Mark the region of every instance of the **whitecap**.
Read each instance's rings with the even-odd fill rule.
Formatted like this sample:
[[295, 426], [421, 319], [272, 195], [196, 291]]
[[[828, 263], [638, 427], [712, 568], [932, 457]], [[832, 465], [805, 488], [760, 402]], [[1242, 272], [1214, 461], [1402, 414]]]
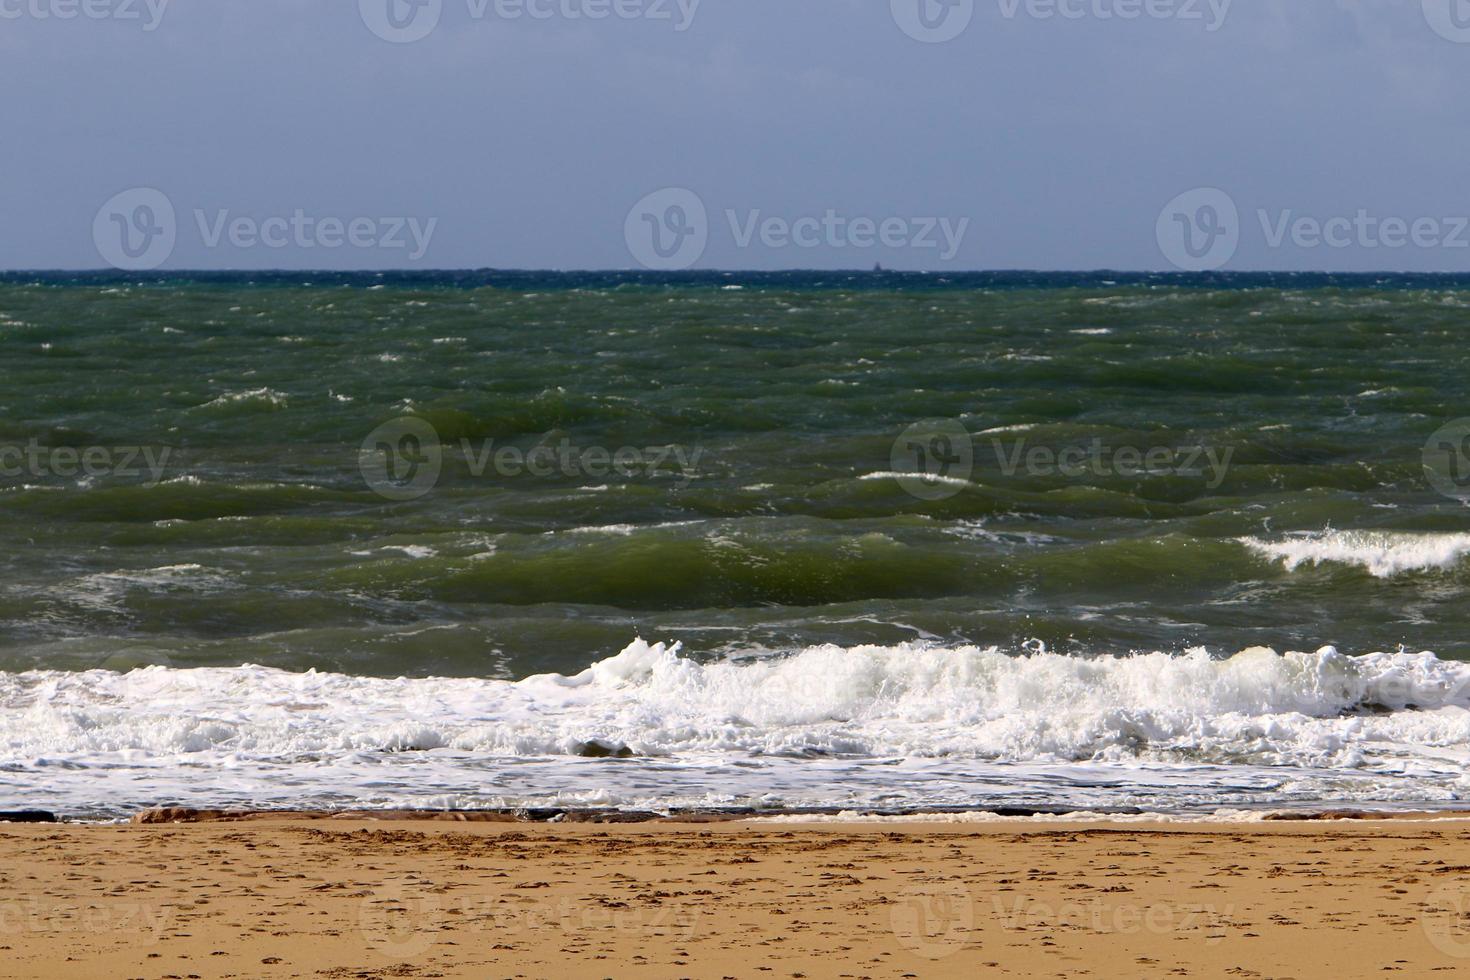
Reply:
[[1364, 568], [1375, 577], [1389, 578], [1406, 573], [1449, 569], [1459, 564], [1470, 551], [1470, 533], [1419, 533], [1351, 530], [1343, 531], [1328, 530], [1272, 541], [1251, 537], [1238, 539], [1250, 550], [1268, 559], [1282, 562], [1287, 571], [1294, 571], [1303, 565], [1342, 564]]

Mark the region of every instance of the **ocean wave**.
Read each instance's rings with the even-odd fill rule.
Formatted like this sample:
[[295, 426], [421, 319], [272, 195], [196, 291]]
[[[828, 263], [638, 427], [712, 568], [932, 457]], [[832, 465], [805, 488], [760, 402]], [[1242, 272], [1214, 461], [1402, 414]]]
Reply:
[[297, 674], [258, 667], [0, 674], [0, 762], [12, 764], [43, 758], [91, 762], [139, 754], [200, 760], [330, 758], [345, 753], [449, 750], [506, 759], [626, 754], [667, 759], [725, 757], [972, 759], [1006, 763], [1146, 761], [1317, 767], [1397, 772], [1447, 765], [1463, 769], [1470, 740], [1470, 664], [1441, 661], [1432, 654], [1382, 653], [1353, 657], [1331, 649], [1282, 655], [1258, 648], [1221, 660], [1204, 652], [1085, 658], [1042, 653], [1017, 656], [992, 647], [822, 646], [750, 662], [697, 662], [673, 647], [641, 641], [575, 675], [543, 674], [516, 682], [479, 679], [374, 679], [316, 672]]
[[970, 481], [962, 478], [917, 472], [878, 471], [864, 474], [858, 477], [859, 481], [866, 482], [895, 480], [900, 483], [912, 481], [955, 487], [969, 487], [973, 485]]
[[226, 393], [195, 407], [201, 411], [209, 411], [232, 410], [253, 412], [258, 411], [273, 411], [287, 407], [289, 399], [284, 393], [265, 387], [257, 389]]
[[1329, 530], [1279, 541], [1267, 541], [1251, 537], [1239, 539], [1242, 544], [1261, 556], [1283, 563], [1287, 571], [1294, 571], [1304, 564], [1320, 565], [1330, 563], [1361, 567], [1377, 578], [1388, 578], [1407, 573], [1454, 568], [1470, 553], [1470, 533], [1443, 533], [1421, 534], [1374, 531], [1333, 531]]
[[218, 593], [232, 587], [234, 581], [223, 572], [189, 563], [147, 569], [91, 574], [74, 579], [48, 590], [49, 595], [66, 602], [101, 611], [122, 612], [126, 598], [133, 590], [157, 594], [185, 592], [197, 594]]

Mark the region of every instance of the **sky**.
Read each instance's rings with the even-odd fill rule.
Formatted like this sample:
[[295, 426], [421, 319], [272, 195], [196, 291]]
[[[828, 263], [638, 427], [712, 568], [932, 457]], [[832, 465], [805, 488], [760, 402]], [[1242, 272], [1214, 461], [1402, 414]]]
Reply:
[[1163, 269], [1470, 271], [1470, 0], [249, 0], [0, 0], [0, 121], [0, 269], [690, 268]]

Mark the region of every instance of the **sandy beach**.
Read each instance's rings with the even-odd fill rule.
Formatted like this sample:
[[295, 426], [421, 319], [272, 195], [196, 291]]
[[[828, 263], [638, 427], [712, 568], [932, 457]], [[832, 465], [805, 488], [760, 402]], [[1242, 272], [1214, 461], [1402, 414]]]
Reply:
[[1186, 824], [1125, 822], [577, 824], [560, 825], [364, 819], [355, 817], [129, 825], [0, 825], [0, 977], [622, 977], [1293, 977], [1470, 975], [1470, 821], [1444, 819]]

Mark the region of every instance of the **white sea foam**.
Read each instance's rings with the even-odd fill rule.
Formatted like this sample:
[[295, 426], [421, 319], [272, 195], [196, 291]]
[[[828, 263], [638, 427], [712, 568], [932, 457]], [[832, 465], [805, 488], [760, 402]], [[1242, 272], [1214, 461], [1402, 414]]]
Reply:
[[242, 409], [251, 410], [273, 410], [283, 408], [288, 404], [288, 396], [280, 392], [265, 387], [256, 389], [223, 394], [210, 401], [195, 407], [200, 410]]
[[917, 480], [933, 484], [939, 484], [948, 486], [965, 487], [971, 486], [970, 481], [961, 478], [913, 472], [879, 471], [861, 475], [858, 479], [865, 482], [896, 480], [900, 481]]
[[[387, 545], [376, 550], [380, 553], [385, 552], [398, 552], [410, 558], [417, 559], [426, 559], [438, 556], [438, 551], [431, 547], [423, 545]], [[353, 554], [362, 554], [357, 552]]]
[[986, 526], [986, 518], [957, 521], [941, 529], [944, 534], [969, 540], [986, 542], [1002, 546], [1037, 547], [1058, 542], [1060, 538], [1037, 532], [1012, 530], [998, 531], [992, 530]]
[[[1404, 652], [1351, 658], [1329, 648], [1310, 654], [1249, 650], [1223, 661], [1204, 652], [1089, 658], [1044, 654], [1014, 656], [993, 648], [948, 649], [922, 645], [819, 647], [754, 662], [701, 664], [672, 648], [640, 642], [574, 676], [540, 675], [518, 682], [470, 679], [385, 680], [313, 672], [297, 674], [257, 667], [138, 671], [130, 674], [39, 672], [0, 675], [0, 743], [21, 755], [122, 748], [189, 751], [205, 742], [267, 752], [450, 747], [512, 755], [574, 754], [589, 739], [629, 746], [642, 756], [701, 751], [924, 757], [961, 755], [1008, 760], [1080, 760], [1181, 751], [1223, 759], [1260, 754], [1279, 762], [1339, 763], [1371, 743], [1413, 738], [1425, 746], [1454, 746], [1470, 737], [1470, 666]], [[1359, 717], [1351, 713], [1367, 706], [1390, 713]]]
[[[463, 806], [604, 800], [637, 805], [770, 801], [808, 805], [953, 804], [1015, 799], [1099, 806], [1168, 802], [1217, 806], [1326, 799], [1445, 801], [1470, 790], [1470, 666], [1422, 654], [1275, 653], [1257, 648], [1220, 660], [1204, 652], [1089, 658], [922, 645], [819, 647], [754, 661], [699, 663], [673, 648], [640, 642], [574, 676], [542, 675], [515, 682], [475, 679], [374, 679], [316, 672], [297, 674], [258, 667], [0, 674], [0, 804], [26, 786], [25, 805], [146, 794], [145, 802], [172, 799], [415, 805], [450, 796]], [[629, 750], [643, 761], [614, 766], [583, 758], [592, 751]]]
[[121, 611], [128, 594], [136, 591], [157, 593], [187, 591], [209, 593], [222, 591], [233, 584], [231, 579], [222, 572], [194, 564], [182, 564], [148, 569], [90, 574], [63, 583], [48, 590], [49, 594], [73, 604], [104, 611]]
[[1294, 571], [1304, 564], [1336, 563], [1362, 567], [1378, 578], [1387, 578], [1410, 572], [1450, 569], [1460, 563], [1470, 551], [1470, 533], [1415, 533], [1368, 531], [1333, 531], [1329, 530], [1275, 541], [1247, 538], [1239, 539], [1251, 550], [1269, 559], [1282, 561], [1288, 571]]
[[570, 528], [560, 531], [547, 531], [549, 535], [563, 534], [580, 535], [603, 535], [627, 537], [643, 531], [666, 530], [694, 526], [703, 522], [697, 521], [676, 521], [646, 525], [620, 524], [597, 526], [582, 526]]

